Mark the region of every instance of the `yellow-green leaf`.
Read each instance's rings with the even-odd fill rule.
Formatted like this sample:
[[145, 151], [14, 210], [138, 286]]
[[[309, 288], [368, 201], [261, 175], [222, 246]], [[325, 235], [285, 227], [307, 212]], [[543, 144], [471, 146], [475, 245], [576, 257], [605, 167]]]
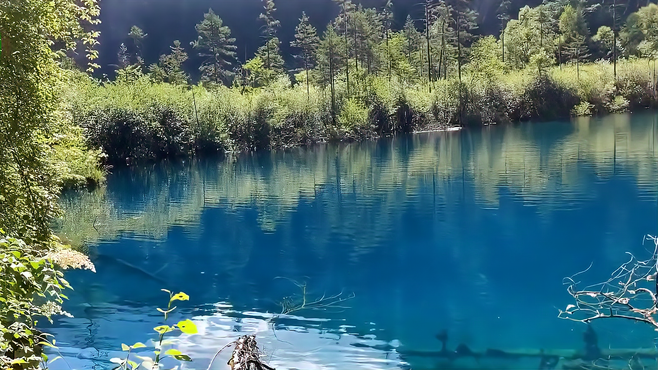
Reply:
[[184, 333], [187, 334], [196, 334], [198, 331], [196, 325], [191, 320], [187, 319], [188, 320], [181, 321], [177, 324], [179, 329]]
[[165, 334], [165, 333], [173, 331], [173, 327], [172, 329], [171, 327], [166, 325], [162, 325], [154, 328], [155, 331], [160, 334]]
[[138, 342], [134, 344], [131, 347], [134, 349], [141, 348], [145, 348], [146, 346], [146, 345], [140, 342]]
[[166, 355], [174, 356], [175, 355], [181, 355], [182, 353], [182, 352], [176, 349], [170, 349], [166, 351], [165, 354]]
[[122, 350], [125, 351], [126, 351], [130, 350], [130, 347], [125, 344], [122, 343], [121, 346]]
[[189, 300], [189, 296], [186, 293], [180, 292], [176, 294], [171, 298], [171, 301], [174, 301], [178, 300], [183, 301], [187, 301]]

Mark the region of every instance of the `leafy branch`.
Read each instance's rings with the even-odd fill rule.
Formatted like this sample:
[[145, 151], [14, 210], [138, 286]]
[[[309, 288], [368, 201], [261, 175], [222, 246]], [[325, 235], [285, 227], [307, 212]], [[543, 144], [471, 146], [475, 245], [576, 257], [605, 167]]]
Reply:
[[181, 292], [175, 294], [169, 290], [163, 289], [161, 290], [169, 294], [169, 301], [166, 309], [156, 308], [159, 312], [163, 313], [165, 324], [155, 327], [154, 331], [158, 333], [159, 338], [154, 351], [154, 357], [135, 355], [133, 356], [142, 362], [140, 363], [130, 359], [133, 350], [147, 347], [144, 343], [138, 342], [130, 346], [122, 343], [122, 350], [127, 352], [126, 359], [112, 358], [110, 361], [119, 365], [117, 369], [124, 370], [136, 370], [140, 365], [148, 369], [157, 370], [161, 368], [161, 363], [165, 358], [170, 357], [179, 361], [190, 362], [193, 360], [189, 356], [176, 349], [169, 349], [162, 353], [163, 346], [171, 343], [164, 338], [169, 333], [178, 331], [189, 335], [198, 333], [195, 323], [188, 319], [181, 321], [173, 325], [166, 325], [169, 316], [177, 307], [172, 304], [177, 301], [185, 301], [189, 300], [189, 296], [185, 293]]

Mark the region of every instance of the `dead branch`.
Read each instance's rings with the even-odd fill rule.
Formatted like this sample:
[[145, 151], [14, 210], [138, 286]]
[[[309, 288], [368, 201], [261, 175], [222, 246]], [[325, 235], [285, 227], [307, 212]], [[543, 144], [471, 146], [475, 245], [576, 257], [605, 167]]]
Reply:
[[286, 315], [298, 311], [308, 309], [308, 310], [333, 309], [345, 309], [350, 308], [341, 304], [355, 297], [354, 292], [346, 296], [342, 291], [339, 293], [331, 296], [327, 296], [326, 293], [317, 299], [311, 300], [308, 299], [307, 282], [301, 283], [288, 279], [301, 290], [301, 296], [297, 297], [297, 296], [284, 297], [279, 304], [282, 308], [280, 315]]
[[655, 317], [658, 312], [658, 285], [656, 278], [658, 263], [658, 237], [648, 236], [644, 239], [653, 241], [653, 250], [651, 256], [645, 260], [637, 259], [633, 254], [629, 253], [629, 260], [617, 268], [606, 281], [581, 288], [575, 279], [576, 275], [580, 275], [585, 272], [563, 279], [569, 294], [573, 297], [575, 302], [567, 306], [565, 310], [560, 310], [558, 317], [569, 320], [585, 323], [600, 319], [618, 318], [647, 324], [658, 330], [658, 323]]

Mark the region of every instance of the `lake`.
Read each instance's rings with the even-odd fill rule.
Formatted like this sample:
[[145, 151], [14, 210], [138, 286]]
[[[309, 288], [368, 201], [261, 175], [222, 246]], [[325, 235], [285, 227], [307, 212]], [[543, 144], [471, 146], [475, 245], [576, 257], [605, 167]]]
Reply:
[[[538, 369], [539, 359], [500, 362], [465, 358], [454, 361], [417, 355], [417, 351], [439, 351], [442, 344], [436, 336], [446, 330], [449, 350], [463, 344], [474, 350], [581, 349], [586, 325], [560, 319], [557, 313], [573, 302], [562, 280], [593, 265], [582, 278], [592, 283], [602, 281], [632, 253], [646, 257], [652, 248], [642, 237], [658, 232], [658, 158], [656, 148], [658, 114], [644, 113], [560, 122], [533, 123], [401, 136], [372, 142], [324, 145], [309, 148], [241, 155], [221, 160], [205, 159], [118, 170], [109, 176], [106, 188], [66, 194], [61, 201], [67, 215], [56, 224], [62, 238], [88, 251], [98, 272], [72, 271], [65, 274], [75, 289], [65, 307], [75, 318], [60, 318], [46, 328], [55, 335], [61, 351], [71, 368], [111, 369], [110, 357], [121, 356], [121, 343], [147, 342], [156, 338], [152, 329], [162, 322], [157, 307], [166, 307], [168, 296], [159, 289], [187, 292], [191, 300], [179, 304], [173, 320], [190, 318], [198, 325], [199, 334], [176, 337], [175, 346], [195, 359], [185, 368], [205, 369], [218, 349], [245, 333], [255, 333], [268, 363], [278, 369], [442, 369], [455, 368]], [[601, 348], [654, 348], [654, 333], [642, 324], [597, 321], [594, 325]], [[308, 303], [324, 297], [323, 303], [282, 316], [280, 301], [300, 295], [305, 283]], [[225, 369], [231, 351], [226, 349], [214, 363], [213, 369]], [[56, 370], [69, 368], [62, 360], [51, 365]]]

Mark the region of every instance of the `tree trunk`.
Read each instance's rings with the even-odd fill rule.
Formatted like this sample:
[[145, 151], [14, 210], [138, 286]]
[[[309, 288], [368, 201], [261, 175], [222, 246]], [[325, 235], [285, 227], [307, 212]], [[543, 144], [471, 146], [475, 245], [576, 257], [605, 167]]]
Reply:
[[389, 30], [387, 29], [385, 33], [386, 40], [387, 54], [388, 75], [389, 83], [391, 80], [391, 59], [389, 41]]
[[307, 101], [310, 101], [310, 85], [309, 76], [308, 59], [306, 56], [304, 59], [304, 65], [306, 73], [307, 97]]
[[425, 7], [426, 27], [426, 36], [427, 48], [428, 70], [428, 81], [429, 91], [431, 94], [432, 90], [431, 82], [432, 80], [432, 64], [431, 60], [430, 41], [429, 30], [430, 26], [429, 19], [429, 7], [427, 3], [426, 3]]
[[335, 126], [336, 122], [335, 115], [336, 111], [335, 106], [335, 88], [334, 79], [333, 52], [330, 51], [329, 55], [330, 57], [329, 62], [330, 74], [330, 78], [331, 100], [331, 108], [332, 122]]
[[462, 76], [461, 69], [462, 65], [461, 60], [462, 55], [461, 54], [460, 28], [459, 20], [458, 18], [457, 29], [457, 35], [458, 57], [458, 67], [459, 89], [459, 124], [462, 124], [463, 103], [462, 88]]
[[504, 27], [501, 33], [502, 52], [502, 61], [504, 64], [505, 60], [505, 30]]
[[613, 0], [613, 47], [612, 45], [613, 51], [613, 74], [615, 82], [616, 82], [617, 78], [617, 69], [616, 42], [617, 38], [616, 33], [616, 0]]
[[347, 96], [351, 95], [350, 94], [349, 70], [349, 56], [348, 33], [348, 16], [347, 12], [346, 3], [344, 3], [343, 6], [344, 21], [345, 23], [344, 29], [345, 49], [345, 56], [346, 62], [345, 66], [346, 72], [346, 82]]

